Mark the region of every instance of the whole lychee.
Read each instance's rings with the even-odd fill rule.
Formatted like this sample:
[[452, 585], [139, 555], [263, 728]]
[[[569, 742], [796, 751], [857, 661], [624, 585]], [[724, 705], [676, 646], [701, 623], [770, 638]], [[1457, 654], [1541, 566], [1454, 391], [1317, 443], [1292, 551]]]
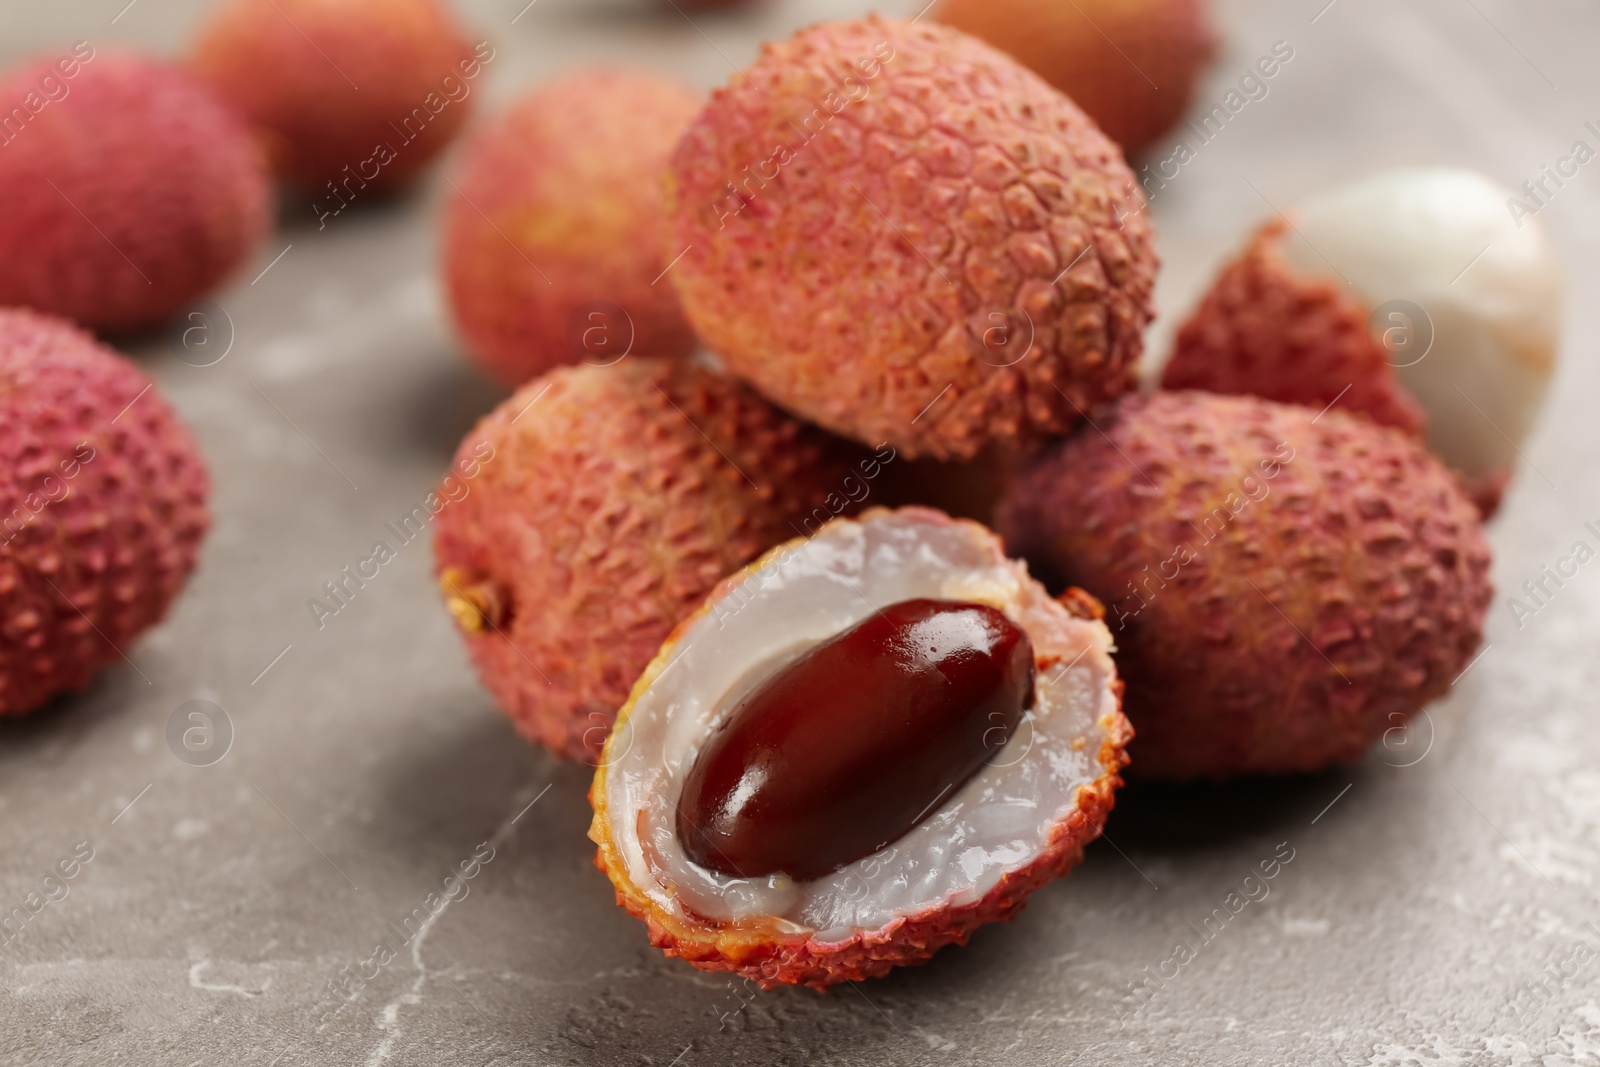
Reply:
[[0, 714], [27, 712], [56, 694], [85, 687], [106, 665], [121, 661], [136, 637], [161, 619], [192, 570], [206, 527], [207, 472], [192, 437], [151, 383], [131, 363], [63, 321], [26, 311], [0, 309], [0, 516]]
[[984, 924], [1014, 918], [1032, 892], [1075, 867], [1111, 810], [1131, 730], [1120, 709], [1121, 684], [1099, 604], [1079, 589], [1053, 600], [987, 529], [925, 508], [908, 508], [831, 521], [812, 536], [784, 544], [721, 584], [671, 635], [634, 687], [607, 744], [590, 791], [598, 865], [612, 881], [619, 904], [647, 923], [651, 944], [704, 970], [734, 972], [764, 988], [801, 983], [819, 989], [923, 962]]
[[527, 384], [466, 436], [439, 496], [452, 500], [434, 520], [441, 593], [460, 624], [483, 682], [525, 736], [573, 759], [594, 758], [627, 691], [667, 634], [723, 577], [784, 538], [810, 532], [849, 506], [849, 487], [875, 472], [877, 462], [785, 416], [740, 384], [680, 361], [628, 359], [612, 367], [563, 367]]
[[501, 380], [514, 385], [558, 365], [581, 362], [604, 366], [630, 354], [667, 357], [688, 355], [695, 342], [671, 285], [661, 278], [669, 263], [661, 183], [671, 148], [700, 105], [699, 95], [673, 81], [643, 72], [592, 68], [568, 75], [531, 93], [475, 137], [456, 176], [445, 232], [444, 268], [452, 310], [472, 354]]
[[1385, 172], [1308, 202], [1258, 231], [1242, 254], [1226, 266], [1181, 330], [1162, 379], [1164, 386], [1256, 395], [1323, 408], [1328, 404], [1422, 435], [1433, 452], [1459, 472], [1487, 515], [1492, 510], [1540, 407], [1554, 364], [1561, 321], [1560, 268], [1539, 221], [1507, 211], [1509, 192], [1470, 170], [1405, 169]]
[[1183, 117], [1217, 45], [1205, 0], [940, 0], [931, 17], [978, 37], [1013, 56], [1075, 101], [1132, 158], [1151, 146]]
[[819, 25], [765, 48], [756, 63], [713, 96], [674, 151], [669, 186], [674, 248], [686, 251], [670, 273], [697, 334], [731, 369], [779, 404], [827, 427], [873, 445], [886, 441], [911, 457], [970, 458], [989, 444], [1022, 442], [1064, 430], [1091, 406], [1128, 388], [1148, 321], [1156, 262], [1141, 195], [1119, 151], [1074, 104], [1012, 59], [957, 30], [876, 17]]
[[320, 196], [337, 196], [339, 205], [372, 187], [373, 193], [390, 189], [415, 173], [450, 143], [470, 114], [476, 79], [495, 54], [489, 44], [469, 45], [441, 0], [229, 0], [210, 17], [193, 48], [193, 64], [255, 127], [278, 173]]
[[158, 324], [186, 303], [214, 288], [256, 250], [270, 223], [269, 183], [244, 126], [194, 77], [178, 67], [129, 52], [96, 49], [81, 43], [72, 53], [37, 58], [0, 76], [0, 101], [15, 105], [0, 130], [0, 305], [19, 305], [68, 317], [100, 331], [126, 332]]
[[1175, 391], [1123, 399], [1096, 431], [1081, 432], [1048, 453], [1018, 479], [1000, 508], [1000, 524], [1009, 550], [1105, 601], [1126, 689], [1126, 710], [1139, 734], [1131, 752], [1136, 772], [1154, 777], [1185, 778], [1306, 771], [1357, 759], [1373, 741], [1446, 692], [1479, 645], [1490, 596], [1490, 556], [1476, 510], [1444, 467], [1408, 435], [1354, 416], [1244, 397]]

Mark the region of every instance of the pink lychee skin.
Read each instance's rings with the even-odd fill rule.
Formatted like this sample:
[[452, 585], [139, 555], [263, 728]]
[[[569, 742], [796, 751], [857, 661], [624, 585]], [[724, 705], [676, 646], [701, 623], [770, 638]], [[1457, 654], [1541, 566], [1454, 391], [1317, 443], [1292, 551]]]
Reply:
[[[818, 518], [855, 506], [845, 495], [863, 461], [856, 449], [782, 414], [741, 384], [687, 362], [628, 358], [612, 367], [565, 366], [529, 383], [485, 418], [461, 441], [454, 468], [467, 493], [435, 518], [435, 554], [445, 597], [481, 589], [504, 610], [464, 638], [484, 684], [524, 736], [566, 757], [594, 763], [620, 705], [673, 626], [728, 574]], [[461, 493], [442, 485], [441, 499]]]
[[734, 371], [778, 403], [824, 426], [874, 445], [887, 440], [909, 457], [970, 458], [990, 443], [1016, 443], [1065, 430], [1094, 404], [1129, 389], [1149, 318], [1156, 259], [1141, 194], [1118, 149], [1072, 102], [1006, 55], [948, 27], [874, 17], [815, 26], [765, 48], [757, 62], [716, 93], [674, 150], [668, 190], [675, 248], [688, 250], [670, 274], [699, 337]]
[[1308, 772], [1355, 759], [1425, 704], [1444, 696], [1481, 646], [1485, 616], [1492, 597], [1490, 550], [1476, 511], [1447, 470], [1412, 437], [1334, 408], [1326, 412], [1254, 398], [1190, 392], [1125, 397], [1087, 428], [1042, 454], [1008, 489], [997, 519], [1008, 551], [1104, 600], [1126, 689], [1125, 709], [1139, 735], [1130, 754], [1136, 776], [1183, 779]]
[[1251, 395], [1323, 409], [1336, 401], [1345, 409], [1420, 438], [1427, 420], [1422, 407], [1403, 389], [1387, 353], [1370, 334], [1371, 308], [1339, 287], [1336, 281], [1303, 275], [1288, 264], [1280, 250], [1291, 224], [1280, 218], [1260, 228], [1244, 250], [1222, 269], [1209, 291], [1179, 331], [1172, 356], [1163, 371], [1162, 387], [1171, 390], [1195, 389], [1226, 394]]
[[84, 687], [107, 665], [121, 660], [136, 636], [160, 620], [192, 571], [207, 524], [208, 475], [192, 436], [136, 366], [63, 321], [26, 311], [0, 309], [0, 514], [0, 714], [22, 713], [40, 706], [55, 694]]
[[[129, 52], [101, 49], [82, 62], [68, 52], [44, 55], [0, 76], [0, 105], [9, 108], [32, 97], [47, 102], [0, 145], [0, 304], [17, 305], [68, 317], [98, 331], [122, 333], [157, 325], [182, 306], [212, 290], [257, 250], [270, 225], [270, 184], [247, 128], [194, 77], [177, 66]], [[47, 80], [52, 93], [67, 95], [49, 100], [40, 88]], [[63, 61], [71, 61], [75, 74], [64, 77]]]
[[661, 179], [674, 143], [702, 103], [699, 94], [667, 78], [640, 72], [589, 67], [539, 88], [474, 137], [453, 182], [445, 230], [444, 269], [452, 311], [470, 352], [496, 379], [513, 386], [559, 365], [584, 362], [603, 366], [627, 356], [684, 357], [696, 343], [670, 284], [660, 278], [669, 261]]

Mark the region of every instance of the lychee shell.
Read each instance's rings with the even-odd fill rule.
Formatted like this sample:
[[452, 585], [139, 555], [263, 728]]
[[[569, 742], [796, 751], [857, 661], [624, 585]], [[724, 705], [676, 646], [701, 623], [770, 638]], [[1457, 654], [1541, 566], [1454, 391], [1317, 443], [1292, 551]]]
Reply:
[[[446, 6], [437, 0], [228, 0], [204, 24], [193, 48], [193, 64], [227, 101], [252, 123], [278, 173], [319, 196], [331, 197], [330, 181], [346, 196], [390, 188], [410, 177], [449, 144], [476, 106], [475, 95], [482, 82], [465, 75], [482, 68]], [[370, 163], [379, 144], [391, 146], [396, 156], [376, 169]]]
[[931, 15], [939, 21], [980, 38], [1018, 59], [1079, 105], [1132, 158], [1154, 144], [1183, 117], [1217, 44], [1203, 0], [1079, 0], [1075, 3], [1055, 0], [942, 0]]
[[[0, 306], [15, 305], [64, 316], [101, 332], [128, 332], [158, 324], [187, 303], [216, 287], [255, 251], [270, 226], [270, 190], [267, 176], [244, 125], [186, 70], [130, 52], [101, 48], [67, 79], [58, 66], [63, 55], [44, 55], [0, 77], [0, 101], [44, 103], [0, 149]], [[66, 96], [49, 101], [39, 92], [42, 80], [65, 86]]]
[[538, 88], [474, 137], [455, 179], [445, 229], [444, 268], [452, 311], [470, 352], [498, 379], [514, 385], [558, 365], [583, 361], [603, 365], [630, 355], [672, 357], [688, 355], [695, 342], [671, 284], [661, 276], [678, 250], [667, 251], [662, 182], [669, 152], [700, 105], [699, 95], [671, 80], [645, 73], [591, 67]]
[[1126, 710], [1139, 734], [1131, 755], [1138, 775], [1179, 779], [1312, 770], [1357, 759], [1374, 740], [1447, 690], [1479, 646], [1490, 596], [1490, 554], [1475, 510], [1446, 469], [1411, 437], [1356, 417], [1250, 398], [1174, 392], [1123, 399], [1097, 432], [1079, 432], [1021, 476], [1002, 504], [999, 521], [1009, 549], [1105, 600], [1126, 691]]
[[[1127, 764], [1126, 746], [1134, 734], [1120, 711], [1100, 721], [1106, 735], [1096, 755], [1100, 776], [1077, 790], [1072, 811], [1051, 828], [1045, 847], [1027, 864], [1007, 874], [982, 897], [963, 904], [927, 906], [873, 930], [864, 930], [838, 941], [738, 926], [720, 929], [714, 924], [697, 924], [662, 909], [643, 889], [633, 884], [611, 838], [604, 758], [588, 795], [594, 812], [589, 835], [598, 845], [594, 864], [611, 879], [619, 906], [646, 923], [651, 945], [702, 970], [733, 972], [766, 989], [802, 984], [824, 992], [836, 983], [883, 976], [895, 967], [925, 963], [946, 945], [964, 945], [979, 926], [1014, 919], [1034, 890], [1063, 876], [1082, 860], [1085, 847], [1100, 835], [1122, 781], [1119, 771]], [[779, 546], [718, 585], [701, 607], [676, 626], [635, 686], [617, 721], [624, 723], [637, 700], [672, 663], [677, 643], [697, 620], [713, 612], [764, 567], [778, 565], [804, 538]], [[1075, 617], [1101, 619], [1102, 605], [1076, 588], [1061, 597], [1060, 604]], [[959, 522], [925, 508], [903, 509], [942, 523]], [[1004, 558], [998, 540], [985, 529], [982, 535], [995, 542], [996, 558]], [[862, 518], [868, 522], [876, 512], [870, 509]]]
[[1195, 389], [1218, 393], [1250, 395], [1322, 409], [1330, 404], [1414, 435], [1421, 435], [1427, 420], [1422, 408], [1401, 385], [1387, 351], [1373, 338], [1369, 321], [1373, 310], [1330, 278], [1309, 277], [1291, 266], [1280, 251], [1290, 225], [1280, 218], [1259, 229], [1239, 255], [1226, 264], [1178, 333], [1174, 351], [1161, 376], [1164, 389]]
[[1094, 404], [1128, 389], [1149, 320], [1156, 259], [1140, 193], [1118, 150], [1075, 105], [1015, 61], [975, 39], [940, 25], [873, 18], [817, 25], [764, 48], [759, 60], [714, 95], [674, 151], [669, 186], [674, 248], [688, 250], [670, 273], [698, 335], [731, 369], [787, 409], [872, 446], [887, 442], [911, 458], [970, 458], [992, 442], [1022, 442], [1064, 430]]
[[817, 508], [827, 518], [855, 451], [789, 418], [737, 383], [683, 362], [629, 359], [613, 367], [564, 367], [529, 383], [480, 422], [459, 447], [456, 465], [476, 468], [465, 497], [444, 507], [435, 520], [435, 551], [443, 592], [459, 614], [463, 600], [488, 605], [487, 624], [465, 637], [483, 683], [526, 737], [570, 758], [593, 760], [630, 688], [671, 629], [725, 576], [798, 531]]
[[192, 437], [148, 379], [129, 362], [63, 321], [26, 311], [0, 309], [0, 515], [0, 714], [26, 713], [56, 694], [85, 687], [107, 665], [120, 663], [142, 631], [160, 621], [193, 568], [206, 525], [207, 472]]

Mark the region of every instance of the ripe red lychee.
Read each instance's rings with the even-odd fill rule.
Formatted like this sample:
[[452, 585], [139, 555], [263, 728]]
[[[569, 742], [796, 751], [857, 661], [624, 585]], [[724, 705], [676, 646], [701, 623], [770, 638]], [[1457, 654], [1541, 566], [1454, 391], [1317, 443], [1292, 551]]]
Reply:
[[715, 94], [676, 147], [668, 184], [674, 249], [687, 249], [670, 273], [697, 334], [737, 373], [781, 406], [871, 445], [886, 441], [910, 457], [970, 458], [988, 445], [1018, 443], [1065, 430], [1091, 405], [1128, 389], [1148, 320], [1156, 261], [1141, 196], [1119, 151], [1074, 104], [1012, 59], [946, 26], [875, 18], [814, 26], [766, 48], [752, 66]]
[[558, 365], [581, 362], [604, 366], [629, 355], [672, 357], [689, 354], [695, 342], [670, 283], [661, 278], [676, 250], [667, 250], [661, 182], [673, 144], [701, 104], [697, 93], [668, 79], [642, 72], [592, 68], [570, 74], [529, 94], [474, 139], [456, 177], [445, 229], [444, 268], [452, 310], [470, 351], [498, 379], [514, 385]]
[[982, 39], [1018, 59], [1074, 101], [1132, 158], [1151, 146], [1183, 117], [1217, 45], [1205, 0], [941, 0], [931, 15], [939, 21]]
[[151, 383], [132, 364], [63, 321], [26, 311], [0, 309], [0, 516], [0, 714], [26, 713], [58, 693], [84, 688], [106, 665], [119, 662], [137, 636], [160, 620], [192, 570], [206, 526], [207, 472], [192, 437]]
[[419, 170], [451, 142], [471, 112], [476, 79], [495, 54], [489, 44], [470, 45], [440, 0], [229, 0], [213, 14], [195, 43], [192, 62], [220, 93], [254, 125], [276, 169], [284, 177], [317, 194], [353, 196], [371, 186], [374, 192], [391, 189]]
[[[765, 988], [797, 983], [820, 989], [925, 962], [947, 945], [964, 944], [979, 925], [1013, 919], [1033, 892], [1076, 866], [1110, 812], [1131, 732], [1120, 708], [1121, 687], [1100, 605], [1080, 589], [1053, 600], [987, 529], [925, 508], [873, 509], [782, 545], [719, 585], [674, 631], [634, 686], [601, 758], [590, 792], [598, 865], [612, 881], [619, 904], [646, 923], [652, 944], [702, 970], [733, 972]], [[1012, 730], [996, 698], [1015, 714], [1015, 690], [975, 683], [984, 675], [1005, 681], [994, 658], [1028, 673], [1026, 714]], [[860, 641], [875, 630], [884, 643]]]
[[1126, 690], [1126, 710], [1139, 735], [1131, 752], [1137, 774], [1180, 779], [1307, 771], [1357, 759], [1372, 742], [1446, 691], [1479, 646], [1490, 596], [1490, 554], [1474, 507], [1449, 472], [1412, 437], [1355, 416], [1244, 397], [1173, 391], [1123, 399], [1098, 430], [1080, 432], [1040, 458], [1014, 485], [1000, 508], [1000, 526], [1010, 551], [1104, 600]]
[[10, 109], [0, 120], [0, 305], [18, 305], [68, 317], [100, 331], [127, 332], [158, 324], [188, 302], [214, 288], [256, 250], [270, 223], [269, 183], [245, 128], [198, 80], [175, 66], [130, 52], [94, 49], [85, 43], [69, 54], [42, 56], [0, 76], [0, 100]]
[[1242, 254], [1226, 265], [1181, 330], [1162, 380], [1166, 388], [1195, 388], [1347, 410], [1418, 435], [1464, 482], [1486, 515], [1492, 513], [1539, 409], [1553, 369], [1561, 333], [1561, 271], [1539, 220], [1516, 215], [1510, 192], [1472, 171], [1426, 168], [1386, 171], [1313, 198], [1257, 231]]
[[782, 539], [814, 529], [844, 507], [847, 481], [870, 474], [876, 461], [785, 416], [738, 383], [680, 361], [628, 359], [611, 367], [563, 367], [529, 383], [478, 424], [459, 447], [456, 467], [466, 490], [437, 516], [435, 549], [442, 593], [460, 625], [484, 683], [525, 736], [571, 758], [593, 760], [628, 689], [669, 631], [721, 579]]

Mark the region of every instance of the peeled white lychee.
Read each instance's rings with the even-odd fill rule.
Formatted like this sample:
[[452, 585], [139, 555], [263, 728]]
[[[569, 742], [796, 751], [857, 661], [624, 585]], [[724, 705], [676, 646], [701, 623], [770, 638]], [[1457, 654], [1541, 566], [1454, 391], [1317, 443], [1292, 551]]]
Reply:
[[1227, 264], [1182, 329], [1161, 381], [1166, 388], [1247, 394], [1320, 408], [1331, 404], [1424, 437], [1429, 448], [1459, 474], [1486, 513], [1492, 509], [1543, 401], [1560, 343], [1561, 273], [1544, 228], [1509, 190], [1470, 170], [1408, 167], [1384, 172], [1309, 200], [1262, 227], [1239, 255]]
[[[1398, 333], [1388, 343], [1401, 384], [1427, 412], [1426, 440], [1432, 452], [1470, 477], [1482, 477], [1516, 460], [1515, 447], [1529, 432], [1542, 402], [1556, 358], [1561, 324], [1561, 272], [1543, 226], [1536, 219], [1513, 217], [1510, 191], [1474, 172], [1457, 168], [1389, 170], [1304, 203], [1294, 214], [1295, 228], [1286, 237], [1282, 251], [1290, 264], [1303, 272], [1329, 274], [1331, 261], [1350, 290], [1375, 310], [1390, 301], [1409, 301], [1420, 307], [1431, 322], [1431, 348], [1409, 351]], [[1396, 307], [1392, 320], [1380, 314], [1378, 330], [1428, 329], [1425, 323], [1404, 324], [1405, 309]]]

